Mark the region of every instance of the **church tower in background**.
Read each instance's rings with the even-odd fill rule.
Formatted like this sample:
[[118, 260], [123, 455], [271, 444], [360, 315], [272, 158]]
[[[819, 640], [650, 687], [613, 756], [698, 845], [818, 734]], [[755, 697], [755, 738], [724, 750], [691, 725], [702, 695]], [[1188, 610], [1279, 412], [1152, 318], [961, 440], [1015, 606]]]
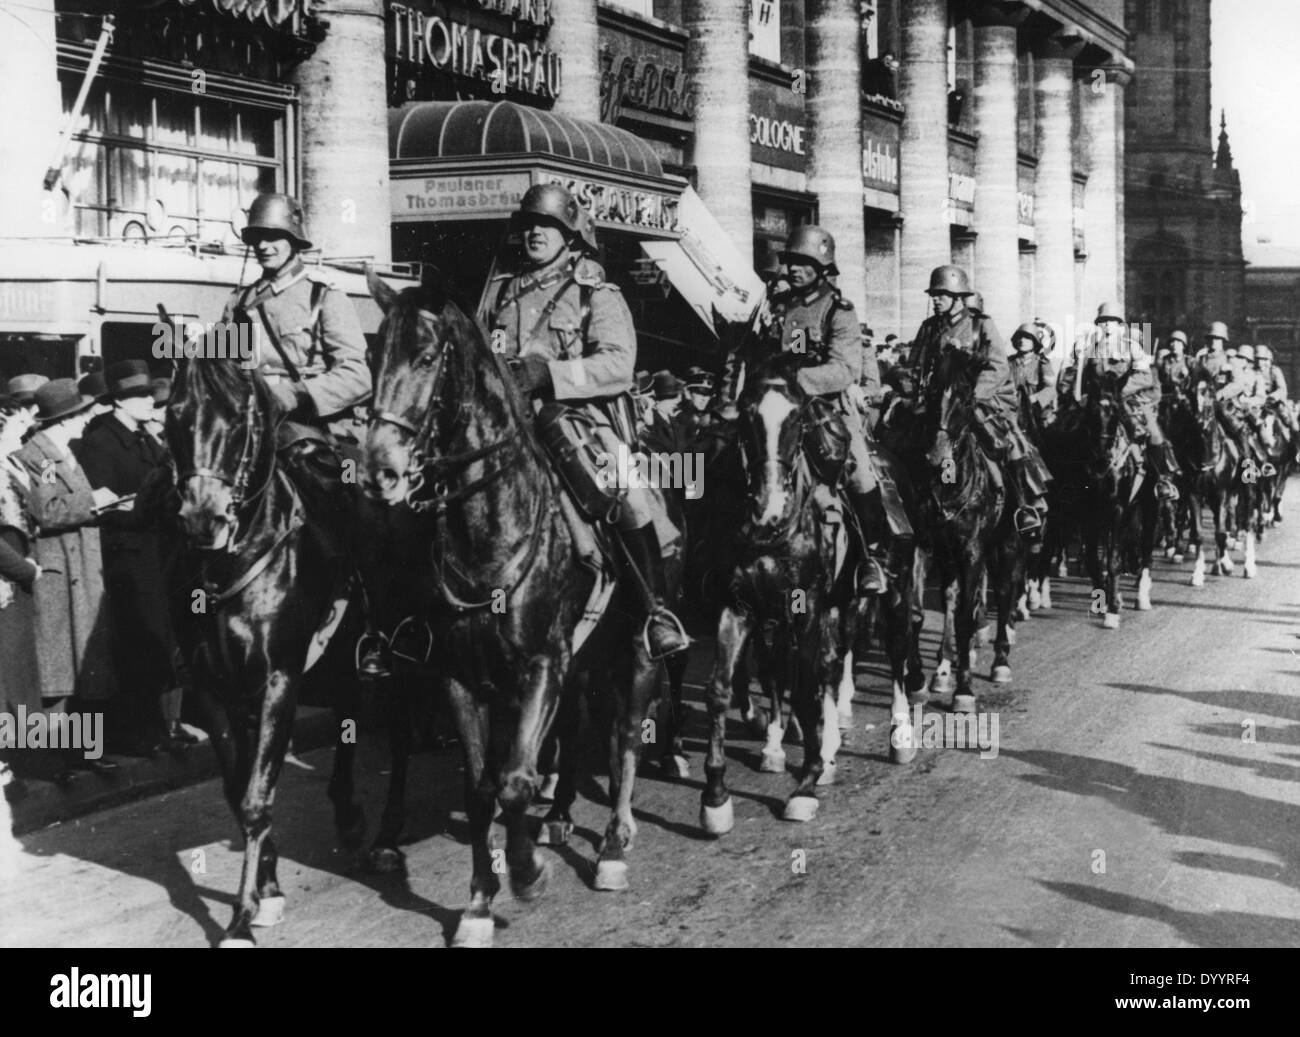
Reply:
[[1219, 116], [1217, 151], [1215, 147], [1215, 115], [1211, 106], [1211, 0], [1126, 0], [1126, 28], [1133, 37], [1131, 52], [1137, 70], [1126, 96], [1125, 210], [1127, 266], [1127, 308], [1129, 321], [1150, 322], [1162, 340], [1177, 328], [1188, 332], [1195, 350], [1208, 323], [1215, 320], [1227, 322], [1233, 342], [1249, 340], [1244, 323], [1245, 265], [1242, 249], [1242, 211], [1240, 177], [1233, 165], [1224, 115]]

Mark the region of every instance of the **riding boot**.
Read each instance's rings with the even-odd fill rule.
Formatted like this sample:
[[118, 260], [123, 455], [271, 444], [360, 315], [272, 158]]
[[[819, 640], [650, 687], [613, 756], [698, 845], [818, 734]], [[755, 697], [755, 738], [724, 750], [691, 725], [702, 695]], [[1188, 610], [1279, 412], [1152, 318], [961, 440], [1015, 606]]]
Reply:
[[379, 553], [389, 538], [384, 522], [384, 514], [375, 503], [362, 499], [354, 499], [349, 530], [357, 561], [357, 581], [361, 591], [361, 608], [364, 631], [358, 641], [355, 652], [356, 671], [359, 679], [378, 680], [392, 676], [392, 655], [389, 638], [379, 629], [375, 605], [371, 602], [370, 590], [375, 584], [374, 576], [380, 571]]
[[1150, 444], [1148, 448], [1148, 456], [1151, 466], [1157, 475], [1157, 494], [1161, 499], [1176, 501], [1181, 498], [1176, 482], [1176, 478], [1180, 471], [1172, 446], [1165, 440], [1158, 445]]
[[864, 552], [863, 563], [858, 572], [858, 592], [863, 595], [884, 593], [887, 583], [885, 567], [887, 556], [883, 546], [886, 529], [881, 490], [876, 489], [867, 493], [849, 491], [848, 496], [858, 522], [862, 537]]
[[657, 534], [652, 521], [637, 529], [619, 531], [631, 561], [642, 578], [642, 588], [647, 614], [643, 635], [651, 658], [657, 660], [687, 649], [690, 641], [679, 619], [666, 607], [665, 600], [667, 596], [665, 570]]
[[1014, 516], [1016, 530], [1023, 537], [1033, 540], [1041, 536], [1043, 523], [1047, 508], [1045, 496], [1031, 475], [1027, 458], [1017, 458], [1009, 461], [1007, 467], [1018, 503]]

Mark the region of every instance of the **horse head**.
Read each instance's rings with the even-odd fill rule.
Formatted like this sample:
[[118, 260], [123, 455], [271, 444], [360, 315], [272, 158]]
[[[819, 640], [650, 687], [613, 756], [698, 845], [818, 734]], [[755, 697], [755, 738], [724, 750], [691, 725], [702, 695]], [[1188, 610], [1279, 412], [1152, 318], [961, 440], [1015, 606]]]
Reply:
[[925, 418], [924, 455], [926, 463], [932, 470], [941, 484], [952, 483], [958, 454], [964, 445], [970, 443], [973, 425], [974, 356], [950, 347], [941, 353], [925, 389]]
[[390, 505], [405, 501], [422, 486], [429, 466], [436, 466], [443, 450], [466, 430], [472, 405], [493, 408], [492, 400], [483, 398], [480, 384], [494, 372], [501, 390], [492, 396], [500, 404], [513, 399], [503, 387], [510, 381], [499, 359], [487, 347], [480, 327], [457, 305], [436, 281], [428, 278], [419, 286], [396, 292], [371, 273], [367, 276], [371, 293], [385, 314], [371, 360], [374, 391], [366, 443], [367, 492]]
[[798, 502], [793, 488], [798, 465], [805, 395], [798, 386], [795, 363], [779, 355], [747, 381], [740, 408], [739, 442], [750, 489], [749, 496], [750, 520], [756, 529], [770, 531], [779, 528], [791, 518]]
[[1088, 459], [1087, 467], [1095, 479], [1103, 479], [1108, 473], [1118, 477], [1129, 443], [1124, 425], [1120, 378], [1113, 372], [1104, 372], [1094, 376], [1089, 384], [1080, 424]]
[[260, 375], [232, 360], [196, 358], [178, 361], [172, 399], [168, 404], [165, 430], [181, 502], [178, 518], [186, 535], [195, 549], [209, 551], [234, 550], [244, 505], [254, 502], [269, 483], [274, 459], [275, 429], [284, 412]]

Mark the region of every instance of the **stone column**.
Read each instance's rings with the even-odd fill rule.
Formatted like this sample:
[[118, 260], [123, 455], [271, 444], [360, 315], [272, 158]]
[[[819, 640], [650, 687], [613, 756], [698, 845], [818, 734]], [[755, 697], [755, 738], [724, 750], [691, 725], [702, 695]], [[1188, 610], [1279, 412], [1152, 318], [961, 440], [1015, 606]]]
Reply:
[[975, 53], [973, 125], [978, 136], [975, 169], [976, 184], [974, 228], [978, 235], [975, 247], [974, 285], [984, 296], [986, 311], [999, 329], [1008, 335], [1021, 322], [1017, 140], [1018, 124], [1017, 67], [1017, 26], [1025, 14], [1017, 5], [987, 4], [973, 13]]
[[1132, 78], [1132, 62], [1125, 68], [1116, 70], [1113, 83], [1108, 80], [1108, 85], [1114, 95], [1115, 113], [1115, 130], [1114, 143], [1116, 152], [1114, 175], [1116, 272], [1117, 282], [1116, 296], [1118, 301], [1125, 302], [1127, 293], [1125, 186], [1126, 151], [1125, 90]]
[[600, 116], [600, 94], [599, 39], [597, 15], [597, 0], [563, 0], [551, 5], [553, 20], [547, 39], [548, 46], [560, 56], [562, 69], [560, 91], [553, 108], [555, 113], [596, 122]]
[[861, 321], [871, 322], [866, 310], [864, 200], [862, 174], [860, 17], [856, 0], [809, 0], [806, 7], [808, 52], [807, 121], [809, 132], [808, 185], [819, 201], [819, 222], [835, 236], [839, 276], [837, 284], [843, 296], [856, 307]]
[[325, 38], [294, 73], [301, 99], [302, 184], [300, 189], [309, 237], [325, 256], [371, 256], [381, 264], [391, 260], [391, 246], [387, 116], [384, 69], [387, 64], [383, 0], [324, 0], [320, 14], [329, 23]]
[[[26, 0], [23, 6], [13, 9], [0, 4], [0, 85], [8, 102], [0, 106], [0, 225], [3, 234], [22, 237], [66, 235], [72, 231], [65, 196], [59, 188], [47, 195], [42, 181], [64, 123], [55, 52], [55, 17], [53, 0]], [[75, 144], [65, 152], [62, 169], [68, 170], [68, 156], [75, 152]]]
[[948, 195], [948, 116], [946, 61], [948, 0], [914, 0], [901, 6], [902, 49], [898, 99], [906, 106], [900, 134], [900, 210], [904, 220], [902, 238], [902, 336], [909, 339], [930, 310], [924, 294], [932, 268], [950, 262], [951, 252], [946, 204]]
[[1082, 84], [1082, 116], [1090, 165], [1086, 201], [1087, 218], [1086, 243], [1088, 258], [1085, 271], [1082, 303], [1085, 308], [1113, 299], [1123, 305], [1125, 300], [1121, 270], [1123, 259], [1123, 169], [1121, 157], [1124, 131], [1124, 118], [1121, 80], [1128, 75], [1118, 67], [1103, 68], [1105, 79], [1094, 78], [1091, 71]]
[[1037, 317], [1064, 327], [1072, 314], [1076, 325], [1090, 319], [1090, 314], [1075, 314], [1075, 267], [1073, 241], [1072, 119], [1073, 59], [1058, 40], [1047, 40], [1039, 44], [1035, 59], [1038, 162], [1036, 181], [1035, 222], [1037, 249], [1036, 275]]
[[748, 17], [746, 0], [684, 0], [683, 17], [689, 37], [685, 64], [695, 90], [695, 130], [691, 155], [697, 178], [696, 189], [743, 257], [753, 253], [753, 209], [749, 133]]

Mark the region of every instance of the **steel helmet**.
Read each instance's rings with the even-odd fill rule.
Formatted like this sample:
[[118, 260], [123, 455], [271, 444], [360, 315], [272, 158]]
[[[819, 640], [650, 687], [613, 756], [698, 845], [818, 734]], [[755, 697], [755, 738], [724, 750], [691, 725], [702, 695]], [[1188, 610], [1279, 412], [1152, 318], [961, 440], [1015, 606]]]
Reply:
[[1109, 301], [1103, 303], [1099, 306], [1096, 321], [1098, 323], [1109, 321], [1123, 323], [1124, 321], [1120, 308], [1116, 303]]
[[1024, 323], [1018, 327], [1011, 337], [1012, 346], [1016, 346], [1018, 342], [1026, 340], [1032, 343], [1034, 348], [1038, 349], [1042, 347], [1041, 330], [1035, 323]]
[[582, 210], [571, 194], [561, 184], [552, 182], [533, 185], [524, 195], [517, 210], [511, 219], [517, 224], [522, 223], [529, 217], [556, 225], [568, 233], [582, 234]]
[[970, 288], [968, 276], [964, 270], [954, 265], [944, 265], [933, 269], [927, 294], [943, 291], [953, 295], [966, 297], [973, 294]]
[[1273, 352], [1269, 346], [1265, 344], [1260, 344], [1255, 347], [1255, 354], [1256, 360], [1272, 360], [1274, 356]]
[[593, 255], [597, 254], [599, 250], [596, 235], [595, 220], [590, 211], [579, 206], [578, 211], [578, 235], [581, 245], [581, 250]]
[[967, 300], [967, 308], [978, 316], [985, 316], [984, 309], [984, 300], [982, 294], [978, 292], [972, 292]]
[[249, 207], [247, 222], [239, 235], [247, 245], [253, 245], [266, 234], [276, 233], [286, 235], [300, 251], [312, 248], [312, 242], [305, 236], [302, 207], [297, 200], [288, 195], [280, 193], [264, 193], [258, 195]]
[[1235, 352], [1235, 356], [1246, 361], [1253, 363], [1255, 359], [1255, 350], [1250, 344], [1243, 344], [1238, 346]]
[[1226, 342], [1228, 339], [1228, 330], [1226, 324], [1220, 321], [1216, 321], [1211, 324], [1205, 338], [1212, 339], [1218, 338]]
[[788, 238], [785, 247], [779, 254], [779, 258], [784, 262], [788, 263], [791, 257], [800, 258], [810, 261], [829, 277], [839, 274], [835, 261], [835, 244], [833, 236], [823, 228], [811, 225], [803, 225], [796, 228]]
[[1178, 330], [1172, 333], [1169, 340], [1171, 347], [1173, 342], [1177, 341], [1181, 341], [1186, 348], [1189, 344], [1188, 338], [1185, 332]]

